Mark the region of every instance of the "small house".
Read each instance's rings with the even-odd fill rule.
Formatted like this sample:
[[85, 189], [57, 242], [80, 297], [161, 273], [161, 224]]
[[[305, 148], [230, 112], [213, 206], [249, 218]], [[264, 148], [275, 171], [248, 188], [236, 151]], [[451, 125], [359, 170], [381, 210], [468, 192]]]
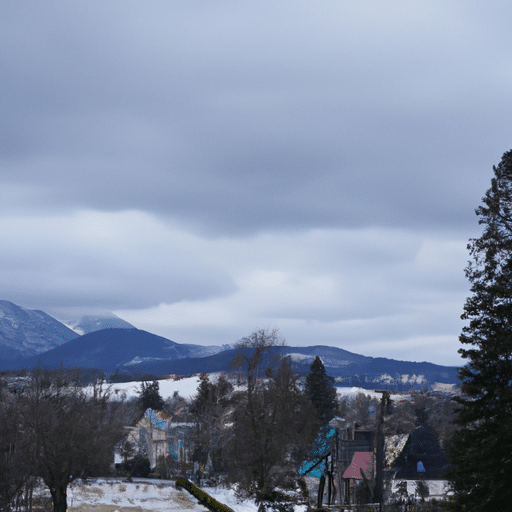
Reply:
[[444, 479], [449, 463], [448, 459], [445, 453], [441, 448], [437, 434], [432, 428], [425, 424], [421, 424], [412, 431], [402, 451], [393, 464], [394, 478], [400, 480], [434, 480]]
[[149, 459], [151, 468], [154, 468], [160, 458], [170, 459], [178, 463], [190, 463], [193, 450], [193, 444], [190, 438], [190, 433], [193, 423], [186, 422], [180, 413], [173, 416], [162, 411], [158, 411], [148, 408], [139, 421], [130, 431], [128, 435], [128, 441], [137, 452], [144, 455]]

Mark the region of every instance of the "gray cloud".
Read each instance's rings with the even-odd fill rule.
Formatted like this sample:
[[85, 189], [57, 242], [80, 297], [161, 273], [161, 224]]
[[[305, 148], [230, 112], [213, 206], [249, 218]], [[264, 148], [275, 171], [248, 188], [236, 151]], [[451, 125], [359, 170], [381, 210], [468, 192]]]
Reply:
[[115, 214], [97, 214], [84, 212], [68, 217], [59, 217], [4, 219], [0, 228], [0, 238], [13, 241], [0, 255], [0, 281], [5, 299], [31, 306], [39, 301], [50, 307], [76, 307], [83, 306], [101, 308], [140, 308], [184, 300], [203, 300], [232, 293], [237, 289], [230, 275], [222, 268], [209, 262], [207, 255], [201, 252], [203, 244], [195, 237], [179, 230], [170, 230], [154, 219], [138, 212], [126, 212]]
[[[243, 301], [245, 321], [284, 322], [296, 334], [300, 321], [320, 323], [328, 340], [342, 331], [357, 339], [359, 330], [351, 331], [349, 320], [367, 319], [368, 342], [426, 335], [438, 325], [447, 325], [441, 335], [457, 339], [458, 314], [454, 325], [442, 312], [460, 309], [467, 287], [461, 277], [465, 259], [448, 249], [479, 233], [473, 212], [488, 185], [492, 167], [509, 148], [512, 113], [509, 98], [512, 81], [509, 59], [512, 39], [507, 21], [512, 10], [508, 3], [428, 2], [361, 3], [231, 2], [93, 2], [5, 2], [0, 9], [0, 90], [0, 218], [7, 248], [1, 256], [0, 285], [7, 299], [56, 306], [95, 306], [148, 314], [159, 305], [189, 304], [191, 309], [179, 313], [198, 321], [195, 309], [234, 297]], [[284, 256], [258, 249], [256, 261], [242, 266], [216, 244], [253, 246], [255, 241], [269, 238]], [[249, 276], [278, 278], [274, 301], [261, 307], [265, 294], [255, 289]], [[224, 335], [247, 325], [226, 313], [226, 324], [207, 327]], [[428, 309], [433, 302], [442, 321], [420, 319], [410, 308]], [[397, 322], [378, 323], [379, 318], [410, 318], [412, 329], [401, 332]], [[323, 286], [331, 291], [330, 299], [316, 302], [306, 295]], [[104, 222], [109, 243], [101, 232], [81, 238], [97, 222]], [[431, 243], [434, 264], [415, 259]], [[290, 273], [286, 267], [295, 249], [302, 263]], [[239, 249], [239, 259], [251, 260], [250, 252]], [[324, 240], [318, 233], [336, 233], [332, 241]], [[173, 243], [177, 233], [183, 234], [175, 251]], [[140, 223], [129, 231], [124, 222]], [[196, 332], [192, 322], [184, 330]]]

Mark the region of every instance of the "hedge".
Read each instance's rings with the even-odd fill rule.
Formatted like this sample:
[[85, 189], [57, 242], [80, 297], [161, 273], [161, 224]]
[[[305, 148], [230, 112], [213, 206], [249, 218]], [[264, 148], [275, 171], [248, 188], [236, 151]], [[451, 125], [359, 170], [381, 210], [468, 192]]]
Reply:
[[219, 502], [212, 497], [194, 484], [185, 477], [176, 477], [176, 486], [181, 487], [185, 489], [199, 500], [199, 502], [213, 512], [234, 512], [231, 508]]

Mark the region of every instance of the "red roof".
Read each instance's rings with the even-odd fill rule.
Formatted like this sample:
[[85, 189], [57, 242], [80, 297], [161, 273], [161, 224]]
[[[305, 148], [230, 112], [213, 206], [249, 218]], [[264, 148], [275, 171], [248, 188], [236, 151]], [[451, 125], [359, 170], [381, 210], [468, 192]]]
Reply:
[[362, 470], [367, 478], [371, 478], [372, 474], [373, 464], [373, 454], [370, 452], [355, 452], [353, 456], [352, 461], [350, 465], [343, 474], [343, 478], [362, 479], [361, 470]]

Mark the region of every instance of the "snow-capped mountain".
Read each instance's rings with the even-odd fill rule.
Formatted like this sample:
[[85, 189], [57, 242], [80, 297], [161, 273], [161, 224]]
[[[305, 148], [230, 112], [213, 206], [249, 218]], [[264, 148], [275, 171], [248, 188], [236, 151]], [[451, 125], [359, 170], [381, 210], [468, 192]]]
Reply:
[[[57, 367], [61, 364], [66, 367], [78, 366], [86, 368], [95, 368], [110, 373], [118, 369], [124, 369], [128, 372], [138, 372], [140, 367], [156, 367], [160, 364], [191, 358], [201, 358], [215, 354], [223, 353], [228, 346], [206, 346], [186, 344], [180, 344], [173, 341], [136, 328], [110, 328], [96, 331], [77, 337], [65, 344], [20, 362], [16, 362], [17, 366], [35, 367], [40, 365], [44, 367]], [[15, 368], [11, 363], [8, 368]]]
[[59, 346], [77, 337], [76, 333], [57, 320], [42, 311], [26, 309], [8, 301], [0, 301], [0, 361], [12, 361], [37, 355]]
[[[239, 351], [231, 345], [211, 346], [181, 344], [136, 328], [112, 314], [100, 315], [89, 315], [72, 324], [76, 330], [89, 331], [81, 336], [44, 312], [25, 309], [6, 301], [0, 301], [0, 369], [12, 369], [42, 365], [43, 367], [76, 366], [100, 369], [111, 375], [116, 370], [133, 375], [150, 373], [156, 375], [207, 373], [229, 371], [231, 362]], [[316, 345], [307, 347], [275, 347], [281, 355], [290, 357], [295, 371], [302, 375], [306, 375], [315, 356], [320, 356], [329, 375], [335, 377], [338, 386], [358, 386], [370, 389], [384, 389], [399, 390], [415, 388], [445, 389], [458, 384], [457, 368], [432, 364], [362, 356], [337, 347]]]
[[[18, 363], [27, 367], [57, 367], [61, 364], [68, 367], [77, 366], [100, 369], [110, 375], [116, 370], [134, 377], [143, 374], [163, 375], [176, 374], [181, 375], [230, 371], [230, 364], [238, 353], [239, 349], [228, 347], [209, 347], [179, 344], [165, 338], [137, 329], [114, 329], [96, 331], [76, 338], [63, 345]], [[295, 372], [307, 375], [311, 363], [317, 354], [322, 360], [328, 374], [334, 377], [338, 386], [355, 386], [371, 389], [407, 390], [428, 388], [433, 390], [443, 386], [453, 387], [458, 381], [456, 368], [432, 364], [362, 356], [339, 348], [326, 346], [295, 347], [283, 346], [274, 349], [283, 356], [291, 356]], [[269, 355], [265, 364], [273, 364]]]
[[62, 322], [80, 335], [88, 334], [92, 332], [105, 329], [120, 328], [131, 329], [135, 328], [133, 325], [120, 318], [116, 315], [114, 313], [105, 311], [106, 312], [101, 312], [82, 315], [74, 317], [68, 317]]

